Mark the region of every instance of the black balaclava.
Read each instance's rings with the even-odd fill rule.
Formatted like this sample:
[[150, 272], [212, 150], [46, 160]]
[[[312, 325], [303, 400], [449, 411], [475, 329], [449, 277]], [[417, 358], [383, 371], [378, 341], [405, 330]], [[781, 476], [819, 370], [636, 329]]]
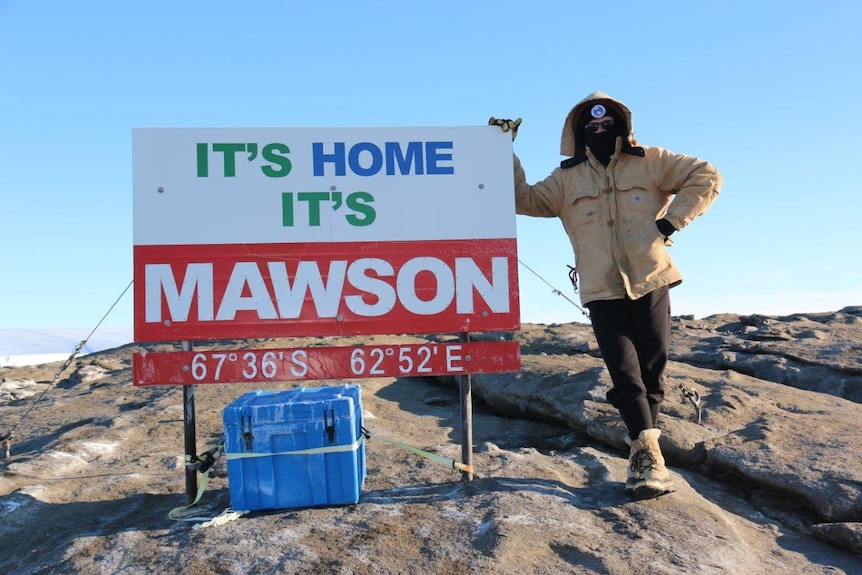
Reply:
[[[583, 135], [585, 146], [589, 148], [596, 159], [606, 166], [610, 163], [610, 157], [614, 154], [616, 138], [625, 135], [626, 129], [624, 117], [613, 107], [599, 103], [588, 104], [579, 118], [578, 129]], [[585, 124], [604, 116], [610, 116], [614, 121], [614, 125], [611, 129], [607, 129], [600, 133], [590, 132], [584, 128]]]

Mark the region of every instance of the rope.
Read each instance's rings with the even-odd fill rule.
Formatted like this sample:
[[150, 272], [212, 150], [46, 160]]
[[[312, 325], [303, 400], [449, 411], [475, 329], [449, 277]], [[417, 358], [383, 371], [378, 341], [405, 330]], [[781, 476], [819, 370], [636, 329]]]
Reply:
[[[191, 528], [195, 530], [206, 527], [213, 526], [218, 526], [228, 522], [239, 518], [247, 513], [246, 511], [237, 511], [227, 507], [221, 514], [202, 523], [197, 523]], [[176, 519], [185, 521], [186, 519]]]
[[[580, 310], [586, 317], [589, 317], [589, 312], [569, 298], [535, 271], [526, 264], [518, 257], [518, 262], [552, 289], [552, 293], [560, 296]], [[577, 284], [573, 274], [574, 270], [569, 266], [572, 271], [570, 274], [570, 278], [572, 281], [577, 293]]]
[[91, 337], [119, 302], [132, 285], [134, 280], [129, 282], [129, 283], [120, 295], [110, 307], [90, 333], [85, 340], [81, 341], [82, 345]]
[[10, 460], [11, 456], [11, 442], [19, 428], [39, 402], [41, 401], [48, 391], [52, 389], [59, 383], [61, 374], [71, 365], [88, 341], [132, 285], [133, 279], [119, 296], [85, 339], [78, 343], [72, 353], [65, 361], [56, 373], [50, 385], [44, 389], [34, 402], [32, 403], [10, 432], [0, 437], [4, 444], [5, 458]]

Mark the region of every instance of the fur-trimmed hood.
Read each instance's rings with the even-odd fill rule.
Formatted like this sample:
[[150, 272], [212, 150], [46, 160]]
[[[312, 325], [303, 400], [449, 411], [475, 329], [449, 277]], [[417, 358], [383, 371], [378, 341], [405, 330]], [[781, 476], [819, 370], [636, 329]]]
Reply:
[[565, 156], [574, 156], [577, 148], [583, 148], [583, 143], [577, 141], [578, 136], [582, 136], [575, 128], [575, 123], [589, 105], [600, 103], [608, 104], [619, 111], [625, 116], [627, 136], [623, 146], [628, 147], [633, 145], [632, 113], [626, 105], [607, 94], [598, 91], [590, 94], [575, 105], [566, 117], [562, 132], [560, 153]]

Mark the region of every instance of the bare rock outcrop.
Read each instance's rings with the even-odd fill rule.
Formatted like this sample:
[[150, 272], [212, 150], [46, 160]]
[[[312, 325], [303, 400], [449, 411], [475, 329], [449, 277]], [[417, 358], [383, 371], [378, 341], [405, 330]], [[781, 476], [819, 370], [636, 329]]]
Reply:
[[[862, 573], [862, 470], [860, 378], [861, 307], [825, 314], [800, 314], [784, 317], [722, 315], [699, 319], [675, 317], [667, 399], [660, 424], [663, 446], [677, 490], [654, 500], [633, 502], [624, 494], [627, 450], [619, 417], [604, 399], [610, 383], [588, 324], [526, 325], [516, 334], [483, 334], [480, 338], [517, 338], [523, 344], [521, 373], [473, 376], [475, 480], [465, 483], [455, 471], [375, 439], [385, 436], [449, 458], [459, 458], [461, 433], [458, 390], [451, 380], [361, 379], [365, 424], [373, 434], [367, 443], [368, 475], [357, 505], [251, 513], [227, 523], [199, 528], [167, 518], [168, 511], [186, 502], [183, 490], [182, 392], [178, 387], [135, 388], [131, 384], [131, 353], [141, 349], [171, 349], [171, 344], [131, 345], [78, 358], [54, 389], [47, 389], [60, 363], [26, 368], [0, 368], [0, 435], [14, 425], [17, 432], [10, 459], [0, 460], [0, 572], [7, 573], [415, 573], [598, 573], [647, 575], [656, 573], [811, 574]], [[200, 385], [196, 395], [200, 452], [222, 435], [221, 409], [250, 388], [246, 385]], [[218, 462], [195, 515], [212, 518], [230, 505], [225, 468]], [[255, 342], [219, 342], [217, 346], [260, 347], [330, 344], [321, 341], [270, 340]], [[391, 336], [387, 341], [425, 341], [442, 337]], [[353, 338], [337, 345], [370, 342]]]

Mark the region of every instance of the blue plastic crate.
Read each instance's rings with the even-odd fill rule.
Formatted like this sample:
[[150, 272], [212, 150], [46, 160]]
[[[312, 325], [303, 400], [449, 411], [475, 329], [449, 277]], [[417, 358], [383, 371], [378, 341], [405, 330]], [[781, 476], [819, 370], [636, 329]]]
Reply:
[[246, 511], [324, 506], [357, 503], [366, 474], [365, 444], [360, 430], [362, 423], [361, 389], [357, 384], [346, 384], [341, 386], [267, 391], [258, 390], [244, 394], [224, 409], [225, 443], [231, 504], [233, 509]]

